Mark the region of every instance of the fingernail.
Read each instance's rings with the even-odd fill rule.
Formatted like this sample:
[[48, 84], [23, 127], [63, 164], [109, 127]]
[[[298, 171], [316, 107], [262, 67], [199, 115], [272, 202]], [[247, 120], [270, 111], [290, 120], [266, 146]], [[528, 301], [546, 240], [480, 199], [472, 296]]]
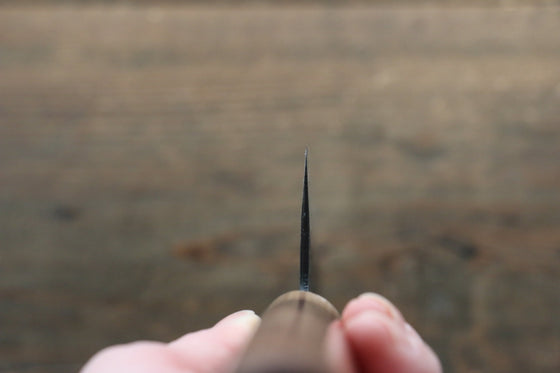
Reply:
[[260, 323], [260, 318], [254, 311], [250, 310], [243, 310], [235, 313], [230, 316], [232, 319], [230, 322], [241, 327], [249, 329], [256, 329]]
[[395, 308], [391, 304], [387, 299], [378, 294], [370, 292], [367, 292], [360, 295], [357, 299], [367, 299], [369, 302], [368, 306], [388, 316], [392, 319], [396, 320], [401, 318], [401, 316]]

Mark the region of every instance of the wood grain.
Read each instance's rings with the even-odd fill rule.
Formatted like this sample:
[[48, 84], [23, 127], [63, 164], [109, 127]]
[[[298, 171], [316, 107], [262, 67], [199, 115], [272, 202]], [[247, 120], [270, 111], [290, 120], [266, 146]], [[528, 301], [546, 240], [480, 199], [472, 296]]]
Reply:
[[170, 340], [190, 330], [210, 326], [225, 314], [245, 307], [261, 311], [279, 294], [297, 287], [297, 255], [303, 150], [309, 145], [312, 239], [321, 270], [321, 292], [339, 308], [362, 291], [378, 291], [391, 298], [441, 356], [447, 372], [498, 371], [558, 372], [560, 255], [560, 12], [558, 8], [489, 9], [429, 8], [257, 8], [77, 6], [67, 7], [0, 8], [0, 372], [74, 372], [95, 351], [107, 345], [141, 339]]
[[330, 324], [341, 316], [329, 301], [319, 295], [306, 291], [295, 290], [283, 294], [274, 300], [263, 314], [261, 322], [235, 370], [236, 373], [282, 372], [298, 373], [330, 372], [327, 362], [325, 338]]

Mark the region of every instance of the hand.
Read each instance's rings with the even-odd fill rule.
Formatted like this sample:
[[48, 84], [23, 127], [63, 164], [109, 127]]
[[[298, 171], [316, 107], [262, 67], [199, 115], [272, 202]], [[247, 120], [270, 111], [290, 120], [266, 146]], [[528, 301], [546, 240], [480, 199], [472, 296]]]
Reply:
[[[327, 334], [327, 355], [333, 371], [343, 373], [441, 373], [442, 369], [438, 358], [430, 348], [404, 319], [398, 309], [380, 295], [367, 293], [347, 303], [341, 318], [331, 325]], [[230, 372], [237, 363], [243, 350], [261, 320], [251, 311], [240, 311], [224, 318], [212, 328], [188, 334], [170, 343], [150, 342], [135, 342], [130, 344], [106, 348], [97, 354], [84, 366], [81, 373], [119, 373], [123, 372], [138, 373], [213, 373]]]

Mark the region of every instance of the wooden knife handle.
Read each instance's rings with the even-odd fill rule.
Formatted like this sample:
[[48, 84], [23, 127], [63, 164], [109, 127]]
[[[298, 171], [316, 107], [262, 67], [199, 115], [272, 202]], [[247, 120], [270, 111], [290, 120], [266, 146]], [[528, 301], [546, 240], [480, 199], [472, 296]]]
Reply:
[[292, 291], [282, 295], [272, 302], [263, 315], [261, 323], [246, 351], [235, 373], [327, 373], [328, 369], [324, 354], [324, 341], [327, 329], [331, 322], [338, 318], [339, 314], [333, 305], [324, 298], [314, 293], [301, 291]]

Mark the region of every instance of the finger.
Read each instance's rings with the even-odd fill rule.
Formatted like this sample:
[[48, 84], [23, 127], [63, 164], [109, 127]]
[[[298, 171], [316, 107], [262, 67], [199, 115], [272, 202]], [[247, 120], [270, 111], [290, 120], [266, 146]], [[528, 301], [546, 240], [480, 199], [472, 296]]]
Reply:
[[441, 373], [441, 366], [437, 357], [414, 330], [404, 319], [398, 309], [387, 300], [379, 295], [371, 293], [367, 293], [350, 302], [342, 313], [342, 323], [359, 371], [367, 373]]
[[195, 372], [226, 372], [236, 365], [247, 344], [260, 323], [260, 318], [252, 311], [240, 311], [227, 317], [218, 323], [213, 328], [197, 332], [188, 334], [169, 344], [169, 348], [179, 354], [185, 362], [185, 367]]
[[326, 337], [326, 351], [327, 363], [330, 369], [330, 372], [345, 373], [354, 373], [356, 372], [349, 344], [344, 333], [345, 333], [341, 322], [337, 320], [330, 325]]
[[170, 351], [166, 344], [158, 342], [153, 342], [144, 341], [109, 347], [99, 352], [82, 368], [81, 373], [118, 373], [122, 372], [137, 373], [152, 373], [156, 372], [165, 373], [178, 373], [182, 371], [183, 362], [177, 354]]
[[157, 342], [138, 342], [106, 348], [94, 356], [83, 368], [81, 373], [119, 373], [123, 372], [138, 373], [175, 373], [194, 372], [198, 373], [215, 372], [227, 372], [226, 368], [234, 365], [236, 360], [257, 326], [260, 320], [252, 311], [240, 311], [229, 316], [218, 323], [212, 328], [188, 334], [168, 344]]

